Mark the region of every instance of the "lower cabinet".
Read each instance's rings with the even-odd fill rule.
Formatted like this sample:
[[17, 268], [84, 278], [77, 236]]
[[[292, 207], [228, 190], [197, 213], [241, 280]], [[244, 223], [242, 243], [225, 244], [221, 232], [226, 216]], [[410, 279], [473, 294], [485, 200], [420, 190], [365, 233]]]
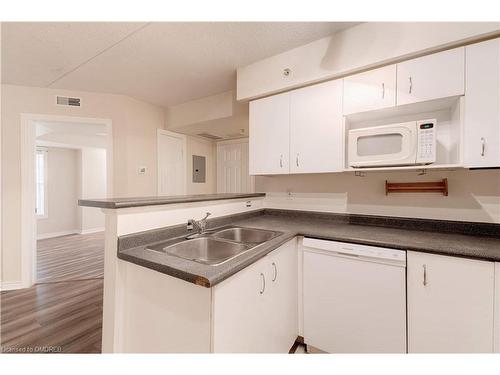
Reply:
[[213, 288], [212, 303], [212, 351], [218, 353], [230, 352], [253, 353], [287, 353], [297, 338], [298, 333], [297, 268], [298, 255], [295, 238], [252, 265], [219, 284]]
[[463, 258], [413, 252], [407, 252], [408, 352], [414, 353], [493, 353], [494, 331], [494, 286], [495, 280], [494, 263]]

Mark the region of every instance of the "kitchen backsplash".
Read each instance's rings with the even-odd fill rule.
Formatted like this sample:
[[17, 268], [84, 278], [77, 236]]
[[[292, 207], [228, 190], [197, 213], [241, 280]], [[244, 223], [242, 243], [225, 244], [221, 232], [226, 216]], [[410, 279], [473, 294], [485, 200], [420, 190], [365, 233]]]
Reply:
[[[415, 172], [367, 172], [365, 177], [357, 177], [353, 173], [264, 176], [256, 176], [256, 192], [267, 192], [266, 207], [273, 208], [284, 208], [317, 211], [367, 214], [436, 219], [500, 223], [500, 170], [459, 170], [455, 171], [429, 171], [422, 176]], [[407, 182], [436, 181], [447, 177], [449, 186], [449, 196], [430, 193], [396, 193], [385, 196], [385, 181], [396, 182]]]

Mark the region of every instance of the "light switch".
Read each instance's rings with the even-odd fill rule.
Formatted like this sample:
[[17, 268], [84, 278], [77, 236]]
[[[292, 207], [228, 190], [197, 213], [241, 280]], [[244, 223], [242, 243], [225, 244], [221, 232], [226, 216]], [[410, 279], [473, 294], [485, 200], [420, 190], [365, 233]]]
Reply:
[[142, 166], [138, 168], [138, 174], [146, 174], [147, 170], [148, 169], [144, 166]]

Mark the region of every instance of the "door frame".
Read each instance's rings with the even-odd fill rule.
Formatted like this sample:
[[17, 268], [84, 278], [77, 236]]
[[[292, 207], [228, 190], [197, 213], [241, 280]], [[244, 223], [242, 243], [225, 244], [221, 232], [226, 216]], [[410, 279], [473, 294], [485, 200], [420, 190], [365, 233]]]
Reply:
[[160, 136], [168, 136], [180, 139], [182, 143], [182, 162], [184, 166], [183, 171], [183, 189], [182, 187], [183, 194], [187, 194], [187, 166], [188, 168], [187, 159], [187, 135], [163, 129], [157, 129], [157, 195], [160, 196], [161, 185], [160, 174], [160, 159], [159, 155], [160, 151]]
[[35, 177], [36, 133], [36, 121], [47, 121], [73, 123], [81, 123], [106, 125], [106, 159], [107, 197], [113, 196], [113, 144], [112, 123], [111, 119], [85, 117], [65, 116], [28, 113], [21, 113], [21, 146], [20, 150], [21, 158], [21, 252], [22, 256], [21, 261], [22, 274], [21, 281], [21, 288], [27, 288], [36, 283], [37, 259], [36, 232], [36, 223], [37, 219], [35, 213], [36, 198]]

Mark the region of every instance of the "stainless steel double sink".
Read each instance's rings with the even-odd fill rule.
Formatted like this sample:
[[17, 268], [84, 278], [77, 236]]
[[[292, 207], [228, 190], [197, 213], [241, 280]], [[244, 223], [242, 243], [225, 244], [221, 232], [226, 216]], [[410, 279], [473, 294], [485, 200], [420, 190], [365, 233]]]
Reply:
[[259, 229], [239, 227], [225, 227], [208, 231], [193, 238], [179, 238], [153, 245], [148, 247], [148, 249], [162, 252], [185, 259], [208, 265], [218, 265], [231, 259], [241, 254], [282, 234], [281, 232]]

